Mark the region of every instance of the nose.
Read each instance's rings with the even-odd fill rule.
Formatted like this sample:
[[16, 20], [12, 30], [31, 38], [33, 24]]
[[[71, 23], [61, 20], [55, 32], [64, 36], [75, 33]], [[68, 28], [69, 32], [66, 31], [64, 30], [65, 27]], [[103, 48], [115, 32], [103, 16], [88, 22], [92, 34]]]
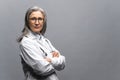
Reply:
[[39, 24], [39, 20], [37, 20], [36, 19], [35, 24]]

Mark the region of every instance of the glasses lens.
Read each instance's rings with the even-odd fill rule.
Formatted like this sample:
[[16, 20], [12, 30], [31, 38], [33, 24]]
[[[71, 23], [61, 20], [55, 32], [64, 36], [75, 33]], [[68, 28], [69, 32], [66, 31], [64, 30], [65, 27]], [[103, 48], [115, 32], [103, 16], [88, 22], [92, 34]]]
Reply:
[[36, 20], [41, 21], [44, 19], [40, 17], [38, 18], [32, 17], [34, 18], [30, 18], [30, 20], [34, 21], [38, 21]]

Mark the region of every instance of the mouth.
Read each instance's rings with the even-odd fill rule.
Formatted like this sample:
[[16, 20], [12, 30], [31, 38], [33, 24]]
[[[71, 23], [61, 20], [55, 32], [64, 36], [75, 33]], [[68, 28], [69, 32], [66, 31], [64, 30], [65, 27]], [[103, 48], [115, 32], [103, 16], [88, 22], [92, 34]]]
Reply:
[[41, 27], [36, 26], [33, 28], [38, 29]]
[[34, 26], [35, 29], [37, 29], [41, 28], [41, 26]]

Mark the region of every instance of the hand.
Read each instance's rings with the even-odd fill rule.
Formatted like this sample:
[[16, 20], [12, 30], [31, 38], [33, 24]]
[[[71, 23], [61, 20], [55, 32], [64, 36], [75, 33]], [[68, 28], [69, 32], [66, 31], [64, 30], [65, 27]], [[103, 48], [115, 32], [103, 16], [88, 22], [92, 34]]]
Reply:
[[57, 52], [53, 51], [52, 53], [52, 57], [59, 57], [60, 54]]
[[45, 60], [51, 63], [51, 59], [46, 57]]

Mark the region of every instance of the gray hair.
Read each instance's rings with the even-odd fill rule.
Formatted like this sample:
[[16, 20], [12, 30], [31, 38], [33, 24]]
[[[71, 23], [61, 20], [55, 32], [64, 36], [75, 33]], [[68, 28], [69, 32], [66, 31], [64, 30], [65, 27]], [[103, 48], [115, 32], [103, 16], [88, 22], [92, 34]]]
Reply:
[[22, 35], [19, 37], [17, 41], [20, 42], [22, 40], [23, 36], [25, 36], [28, 32], [28, 28], [30, 31], [29, 22], [29, 17], [31, 13], [35, 11], [39, 11], [43, 14], [44, 18], [44, 22], [42, 30], [39, 32], [43, 35], [44, 35], [47, 27], [47, 20], [45, 11], [41, 8], [36, 6], [29, 8], [26, 13], [25, 16], [25, 22], [24, 27], [22, 31]]

